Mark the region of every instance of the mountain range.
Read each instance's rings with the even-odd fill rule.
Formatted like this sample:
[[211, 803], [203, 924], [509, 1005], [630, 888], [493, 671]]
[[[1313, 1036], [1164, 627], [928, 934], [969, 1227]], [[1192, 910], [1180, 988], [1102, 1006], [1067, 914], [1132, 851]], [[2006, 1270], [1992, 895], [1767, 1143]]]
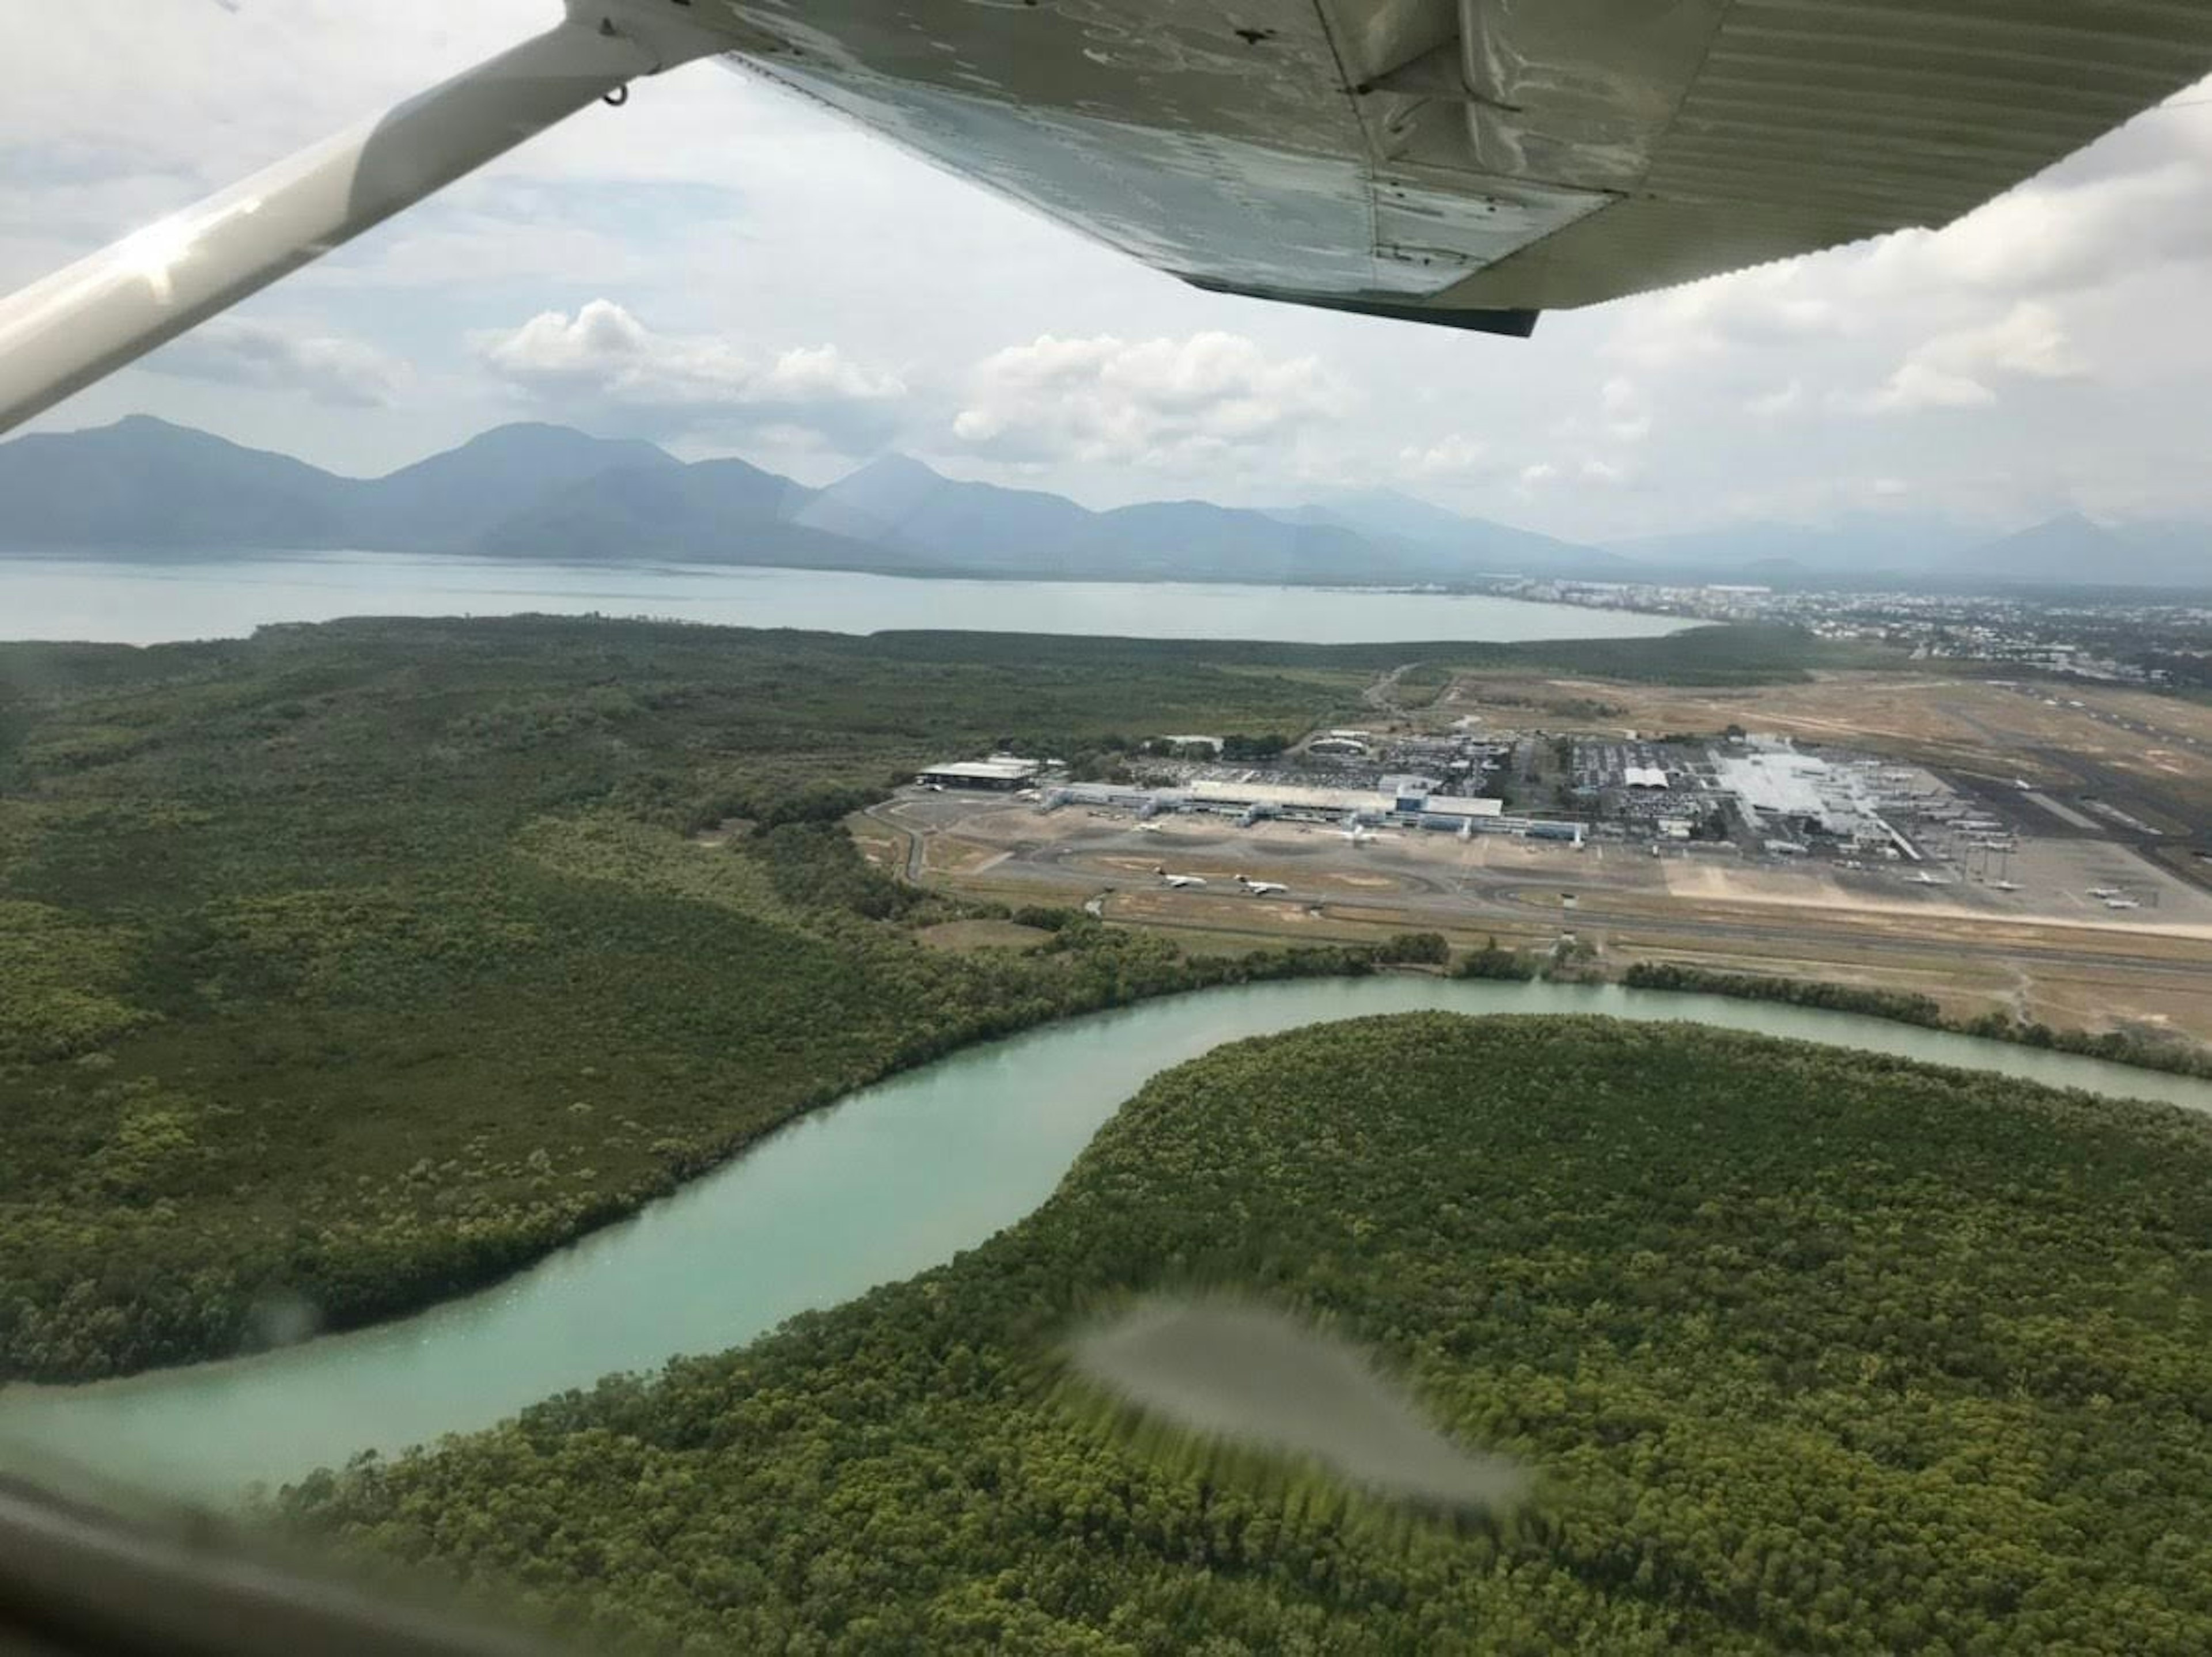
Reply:
[[[505, 425], [381, 478], [351, 478], [144, 416], [100, 428], [27, 436], [0, 446], [0, 548], [44, 552], [358, 549], [564, 561], [659, 559], [944, 575], [1313, 583], [1443, 581], [1501, 569], [1595, 577], [1632, 568], [1616, 555], [1468, 518], [1384, 523], [1388, 497], [1349, 497], [1337, 507], [1278, 514], [1194, 501], [1150, 502], [1096, 513], [1060, 495], [947, 479], [913, 459], [890, 454], [818, 490], [729, 458], [685, 464], [647, 442], [605, 440], [550, 424]], [[1395, 505], [1405, 515], [1431, 510], [1408, 500]]]
[[1499, 574], [1608, 580], [1730, 579], [1809, 585], [1840, 571], [1991, 583], [2212, 586], [2212, 534], [2187, 525], [2109, 528], [2069, 516], [1990, 543], [1942, 524], [1869, 517], [1824, 529], [1765, 524], [1595, 548], [1465, 515], [1385, 489], [1263, 511], [1184, 499], [1093, 511], [1055, 494], [950, 479], [906, 457], [889, 454], [819, 489], [730, 458], [684, 463], [653, 445], [536, 423], [506, 425], [379, 478], [353, 478], [143, 415], [77, 433], [34, 434], [0, 445], [0, 550], [143, 553], [348, 549], [593, 562], [638, 559], [860, 570], [913, 575], [1282, 583], [1448, 583]]

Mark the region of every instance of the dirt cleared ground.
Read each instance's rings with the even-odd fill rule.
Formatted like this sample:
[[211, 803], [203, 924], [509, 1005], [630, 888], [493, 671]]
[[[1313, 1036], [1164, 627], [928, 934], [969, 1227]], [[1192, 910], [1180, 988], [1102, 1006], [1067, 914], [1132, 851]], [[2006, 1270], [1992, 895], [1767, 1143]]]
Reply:
[[930, 948], [960, 952], [987, 949], [1027, 949], [1036, 947], [1050, 938], [1053, 934], [1042, 929], [1003, 921], [976, 920], [949, 921], [922, 929], [915, 936]]
[[1470, 717], [1509, 728], [1547, 719], [1549, 730], [1654, 733], [1717, 733], [1729, 725], [1861, 749], [2002, 783], [2017, 777], [2057, 791], [2118, 796], [2114, 803], [2172, 836], [2202, 833], [2212, 821], [2212, 705], [2093, 684], [2009, 683], [1934, 674], [1820, 674], [1805, 684], [1706, 689], [1579, 680], [1472, 677], [1460, 680], [1436, 706], [1438, 717]]
[[[2212, 895], [2191, 888], [2127, 849], [2103, 842], [2027, 841], [2010, 860], [2012, 883], [2021, 889], [2008, 893], [1950, 872], [1929, 877], [1942, 883], [1918, 886], [1902, 871], [1889, 869], [1853, 875], [1820, 867], [1747, 867], [1711, 861], [1660, 860], [1669, 896], [1723, 902], [1804, 907], [1867, 914], [2039, 921], [2212, 939]], [[2112, 910], [2100, 891], [2121, 892], [2137, 909]]]

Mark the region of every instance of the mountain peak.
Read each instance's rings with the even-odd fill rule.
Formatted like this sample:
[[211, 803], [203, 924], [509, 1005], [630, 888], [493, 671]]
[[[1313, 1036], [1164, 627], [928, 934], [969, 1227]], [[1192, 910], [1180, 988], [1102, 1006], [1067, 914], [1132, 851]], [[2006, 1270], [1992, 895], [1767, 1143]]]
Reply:
[[105, 428], [89, 429], [115, 432], [157, 432], [167, 434], [181, 434], [203, 437], [210, 435], [147, 413], [133, 413], [121, 417]]
[[556, 464], [571, 457], [589, 456], [598, 464], [679, 463], [653, 444], [636, 438], [601, 438], [567, 426], [541, 422], [514, 422], [486, 429], [454, 447], [416, 464], [428, 465], [464, 456], [477, 461], [493, 458], [526, 464]]
[[2170, 577], [2159, 558], [2128, 533], [2099, 524], [2078, 512], [2068, 512], [1969, 549], [1951, 561], [1950, 568], [1956, 573], [1994, 580], [2045, 585], [2130, 585], [2147, 579], [2154, 583]]
[[878, 486], [892, 483], [911, 486], [943, 484], [951, 482], [923, 462], [896, 452], [886, 452], [856, 468], [833, 487], [840, 488], [863, 480]]

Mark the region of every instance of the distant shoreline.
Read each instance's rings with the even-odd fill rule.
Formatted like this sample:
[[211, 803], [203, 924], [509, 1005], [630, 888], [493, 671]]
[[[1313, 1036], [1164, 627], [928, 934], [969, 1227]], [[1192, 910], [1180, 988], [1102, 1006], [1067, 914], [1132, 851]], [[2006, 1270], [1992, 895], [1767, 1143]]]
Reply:
[[1193, 577], [1166, 573], [1018, 572], [958, 567], [860, 562], [804, 565], [719, 559], [702, 555], [642, 554], [629, 557], [506, 554], [477, 551], [354, 546], [213, 548], [72, 547], [58, 549], [0, 545], [0, 562], [18, 561], [149, 566], [225, 564], [270, 560], [317, 560], [366, 557], [495, 568], [551, 568], [620, 572], [640, 571], [690, 574], [860, 574], [896, 580], [1054, 585], [1279, 588], [1416, 596], [1490, 598], [1522, 605], [1557, 602], [1522, 598], [1493, 591], [1486, 583], [1502, 580], [1552, 579], [1595, 581], [1595, 578], [1538, 575], [1510, 571], [1485, 572], [1466, 583], [1299, 577], [1296, 574]]
[[[1522, 605], [1551, 605], [1711, 624], [1713, 618], [1627, 604], [1596, 604], [1572, 596], [1534, 597], [1504, 590], [1500, 583], [1555, 581], [1606, 590], [1710, 586], [1713, 574], [1657, 569], [1634, 577], [1536, 570], [1484, 570], [1459, 581], [1362, 580], [1352, 576], [1184, 574], [1168, 573], [1025, 571], [860, 561], [806, 564], [732, 560], [701, 554], [644, 553], [630, 556], [503, 553], [478, 550], [343, 546], [170, 547], [76, 545], [59, 548], [0, 544], [0, 567], [11, 562], [164, 567], [206, 566], [260, 561], [377, 558], [455, 567], [545, 568], [687, 574], [862, 575], [920, 582], [969, 582], [1000, 585], [1225, 587], [1484, 599]], [[2127, 602], [2159, 608], [2195, 608], [2212, 600], [2212, 586], [1987, 582], [1885, 571], [1880, 580], [1802, 580], [1786, 590], [1801, 593], [1874, 594], [1894, 592], [1936, 598], [1980, 595], [1995, 600]]]

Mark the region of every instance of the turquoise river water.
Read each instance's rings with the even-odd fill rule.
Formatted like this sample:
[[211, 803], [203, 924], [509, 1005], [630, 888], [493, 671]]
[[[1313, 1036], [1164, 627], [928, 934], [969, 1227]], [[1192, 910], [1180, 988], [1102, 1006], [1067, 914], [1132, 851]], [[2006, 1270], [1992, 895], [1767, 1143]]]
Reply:
[[83, 1387], [0, 1389], [0, 1450], [59, 1456], [137, 1484], [218, 1499], [254, 1480], [283, 1481], [368, 1448], [386, 1451], [494, 1423], [533, 1400], [622, 1371], [742, 1343], [802, 1310], [829, 1306], [939, 1264], [1023, 1217], [1044, 1200], [1100, 1126], [1153, 1074], [1226, 1041], [1334, 1018], [1409, 1011], [1603, 1013], [1638, 1019], [1684, 1019], [2015, 1076], [2036, 1082], [2212, 1111], [2212, 1083], [1856, 1017], [1704, 997], [1599, 988], [1385, 977], [1228, 987], [1058, 1023], [959, 1053], [862, 1091], [787, 1127], [713, 1174], [492, 1288], [401, 1320], [259, 1355]]

